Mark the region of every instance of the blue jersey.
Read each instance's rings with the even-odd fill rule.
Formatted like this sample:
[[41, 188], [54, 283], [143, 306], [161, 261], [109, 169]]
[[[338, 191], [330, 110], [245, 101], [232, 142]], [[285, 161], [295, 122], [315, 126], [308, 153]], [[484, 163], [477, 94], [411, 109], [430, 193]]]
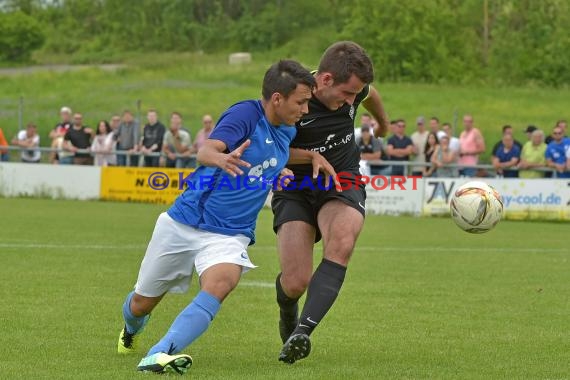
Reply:
[[[514, 145], [511, 148], [508, 152], [504, 152], [504, 145], [501, 143], [495, 151], [495, 155], [498, 159], [500, 163], [510, 162], [515, 156], [518, 159], [520, 159], [521, 150], [518, 146]], [[503, 171], [503, 176], [506, 178], [514, 178], [518, 177], [518, 171], [505, 169]]]
[[[545, 154], [545, 158], [548, 160], [552, 160], [553, 163], [558, 164], [565, 164], [568, 157], [570, 157], [570, 138], [563, 138], [561, 142], [551, 141], [547, 146]], [[570, 172], [566, 171], [562, 173], [557, 173], [557, 177], [562, 178], [570, 178]]]
[[250, 245], [256, 241], [254, 234], [257, 216], [264, 204], [273, 183], [289, 159], [289, 146], [296, 134], [295, 126], [272, 126], [266, 118], [260, 101], [251, 100], [238, 103], [229, 108], [221, 117], [208, 139], [223, 141], [229, 151], [235, 150], [247, 139], [251, 139], [251, 144], [244, 152], [241, 159], [251, 164], [251, 168], [240, 167], [245, 175], [233, 177], [218, 167], [199, 166], [187, 181], [188, 187], [176, 200], [168, 213], [174, 220], [193, 227], [212, 232], [227, 235], [243, 234], [251, 239]]

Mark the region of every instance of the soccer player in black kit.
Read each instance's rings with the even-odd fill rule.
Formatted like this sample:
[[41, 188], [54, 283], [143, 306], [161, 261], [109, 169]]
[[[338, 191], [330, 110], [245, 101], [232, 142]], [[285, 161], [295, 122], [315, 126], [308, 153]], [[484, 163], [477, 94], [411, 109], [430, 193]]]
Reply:
[[[273, 197], [272, 204], [281, 270], [276, 280], [277, 301], [280, 308], [279, 331], [284, 344], [278, 360], [291, 364], [307, 356], [311, 351], [310, 335], [334, 303], [344, 280], [347, 266], [364, 221], [366, 192], [364, 186], [353, 181], [359, 174], [360, 153], [354, 138], [354, 120], [358, 106], [362, 104], [379, 122], [374, 132], [375, 137], [384, 136], [387, 130], [388, 122], [379, 93], [370, 85], [374, 78], [372, 62], [364, 50], [354, 42], [344, 41], [333, 44], [325, 51], [315, 75], [317, 86], [309, 103], [309, 112], [296, 124], [297, 134], [291, 145], [288, 167], [296, 174], [292, 185], [304, 183], [295, 190], [276, 192]], [[306, 185], [307, 177], [314, 178], [319, 171], [328, 176], [343, 172], [350, 173], [343, 182], [343, 191], [337, 181], [328, 191], [322, 184], [312, 189]], [[323, 258], [316, 270], [312, 271], [314, 243], [323, 238]], [[298, 301], [308, 287], [307, 297], [299, 319], [298, 313]], [[345, 186], [352, 180], [351, 186]]]

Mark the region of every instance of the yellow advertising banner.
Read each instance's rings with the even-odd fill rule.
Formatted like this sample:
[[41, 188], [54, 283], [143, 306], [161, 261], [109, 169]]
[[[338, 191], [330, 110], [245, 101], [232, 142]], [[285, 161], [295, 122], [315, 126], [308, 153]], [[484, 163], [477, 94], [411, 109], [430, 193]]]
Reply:
[[101, 173], [101, 199], [116, 201], [125, 201], [142, 202], [162, 204], [171, 204], [176, 198], [185, 188], [184, 183], [193, 171], [192, 169], [154, 168], [130, 167], [103, 167]]

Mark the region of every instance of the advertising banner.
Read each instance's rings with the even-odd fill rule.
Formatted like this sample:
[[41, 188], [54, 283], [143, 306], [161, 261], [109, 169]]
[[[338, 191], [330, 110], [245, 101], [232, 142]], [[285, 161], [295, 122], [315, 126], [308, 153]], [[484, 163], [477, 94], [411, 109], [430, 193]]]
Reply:
[[367, 195], [366, 204], [366, 213], [374, 215], [378, 214], [385, 215], [399, 215], [403, 214], [410, 215], [420, 215], [422, 211], [422, 204], [424, 193], [424, 180], [417, 178], [405, 178], [402, 176], [376, 176], [371, 178], [371, 183], [366, 186]]

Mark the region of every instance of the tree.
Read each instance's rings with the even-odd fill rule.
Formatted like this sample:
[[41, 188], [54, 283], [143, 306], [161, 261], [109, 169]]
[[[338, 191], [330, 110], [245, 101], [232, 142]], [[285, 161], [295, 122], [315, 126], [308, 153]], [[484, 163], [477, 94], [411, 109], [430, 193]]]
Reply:
[[45, 40], [45, 37], [39, 24], [36, 20], [20, 11], [6, 13], [0, 12], [0, 59], [13, 62], [29, 60], [33, 51], [41, 47]]

